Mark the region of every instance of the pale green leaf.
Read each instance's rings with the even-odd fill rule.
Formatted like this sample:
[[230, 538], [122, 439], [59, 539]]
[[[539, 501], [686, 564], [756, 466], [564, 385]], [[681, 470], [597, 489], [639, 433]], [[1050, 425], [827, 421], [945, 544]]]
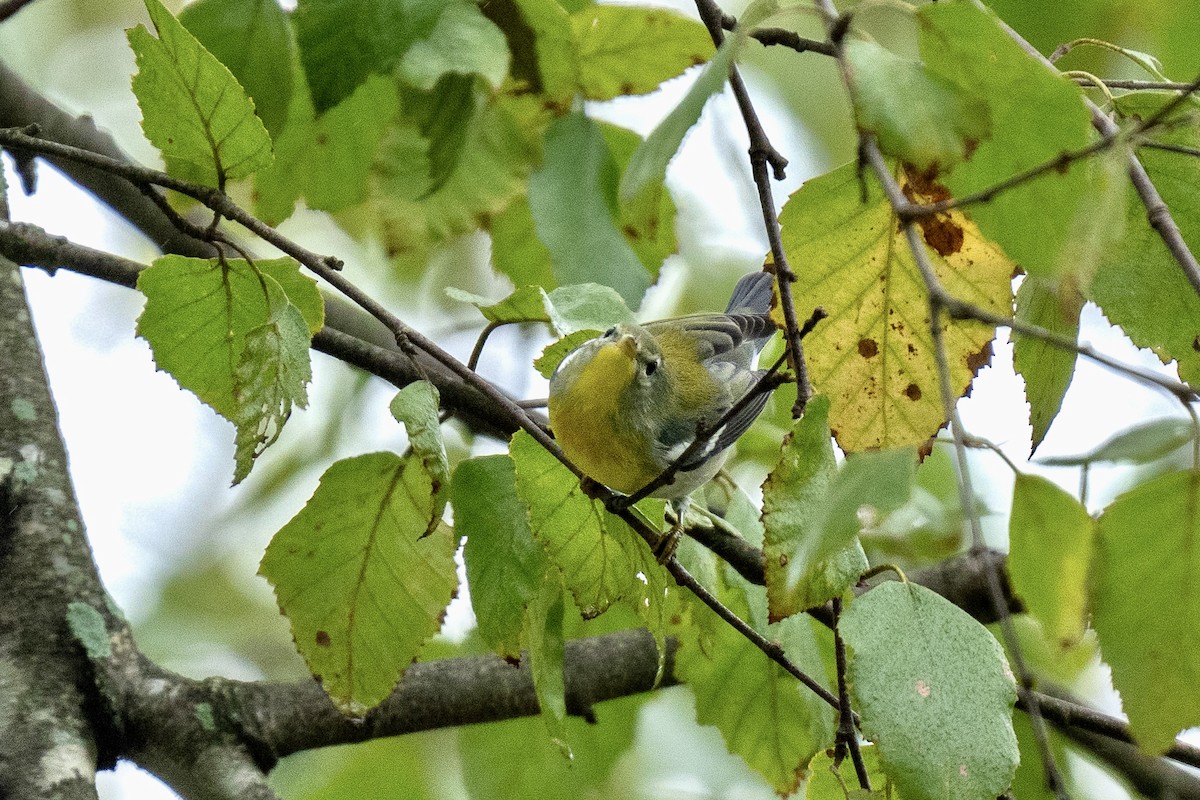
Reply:
[[439, 525], [446, 504], [450, 478], [449, 465], [441, 430], [440, 409], [440, 396], [435, 386], [427, 381], [417, 381], [402, 388], [392, 400], [390, 410], [394, 417], [405, 426], [412, 456], [418, 459], [429, 480], [430, 490], [428, 495], [411, 499], [416, 506], [424, 509], [427, 516], [426, 534], [433, 533]]
[[851, 652], [848, 675], [855, 708], [862, 717], [862, 733], [876, 745], [885, 770], [906, 800], [991, 799], [1007, 791], [1017, 767], [1018, 749], [1012, 726], [1012, 709], [1017, 696], [1014, 680], [998, 642], [979, 623], [936, 593], [912, 583], [886, 582], [854, 600], [842, 616], [839, 628]]
[[512, 460], [503, 454], [465, 460], [455, 468], [452, 485], [452, 500], [456, 532], [466, 538], [464, 556], [472, 606], [482, 638], [502, 657], [514, 659], [520, 658], [520, 643], [526, 607], [539, 592], [548, 566], [541, 544], [534, 540], [528, 524], [528, 510], [517, 494]]
[[178, 19], [206, 49], [227, 66], [254, 103], [255, 110], [266, 128], [274, 137], [284, 126], [293, 92], [294, 43], [288, 18], [277, 0], [200, 0], [183, 7]]
[[508, 72], [510, 56], [502, 31], [484, 16], [477, 5], [459, 0], [446, 3], [433, 28], [428, 35], [413, 42], [400, 61], [399, 68], [400, 76], [419, 89], [431, 89], [442, 76], [449, 73], [481, 75], [493, 88], [499, 88]]
[[835, 479], [836, 467], [827, 420], [828, 398], [819, 395], [809, 401], [804, 414], [785, 441], [779, 460], [763, 485], [763, 507], [765, 571], [770, 618], [777, 621], [839, 596], [855, 583], [868, 566], [861, 547], [853, 535], [836, 537], [823, 535], [830, 489]]
[[560, 284], [592, 282], [603, 283], [615, 289], [629, 306], [637, 307], [651, 282], [651, 277], [617, 226], [615, 196], [609, 196], [607, 189], [615, 189], [618, 169], [598, 126], [581, 113], [574, 113], [555, 121], [546, 132], [545, 157], [542, 167], [529, 176], [529, 202], [538, 237], [550, 251], [555, 276]]
[[1097, 462], [1124, 462], [1138, 464], [1145, 464], [1163, 457], [1190, 442], [1196, 434], [1195, 429], [1189, 420], [1176, 417], [1168, 417], [1140, 424], [1115, 435], [1091, 451], [1080, 455], [1044, 458], [1039, 461], [1044, 464], [1054, 466], [1079, 466]]
[[142, 126], [147, 138], [159, 149], [170, 168], [181, 165], [188, 177], [219, 187], [225, 180], [248, 176], [271, 162], [271, 137], [254, 111], [254, 104], [226, 66], [215, 58], [156, 0], [144, 0], [159, 37], [155, 39], [141, 24], [127, 32], [139, 70], [133, 79], [133, 88], [143, 115]]
[[[956, 197], [979, 191], [1092, 142], [1091, 118], [1084, 105], [1081, 90], [1027, 54], [1004, 29], [993, 12], [971, 0], [954, 0], [920, 7], [916, 14], [920, 28], [920, 52], [929, 72], [938, 74], [975, 96], [987, 98], [991, 114], [991, 136], [944, 179]], [[1073, 222], [1093, 201], [1096, 187], [1091, 184], [1088, 167], [1077, 163], [1070, 168], [1050, 172], [970, 208], [971, 217], [987, 237], [1000, 245], [1007, 256], [1031, 274], [1053, 276], [1077, 266], [1064, 262], [1063, 255], [1070, 242]]]
[[570, 353], [585, 342], [599, 335], [601, 331], [589, 329], [574, 332], [548, 345], [534, 362], [534, 366], [538, 373], [548, 380], [560, 364]]
[[547, 294], [547, 308], [554, 328], [561, 336], [585, 330], [605, 330], [613, 325], [634, 323], [634, 316], [619, 294], [609, 286], [591, 283], [583, 283], [560, 286]]
[[[805, 353], [814, 387], [831, 398], [830, 423], [839, 444], [848, 452], [925, 443], [945, 423], [925, 285], [895, 213], [875, 180], [859, 181], [855, 164], [849, 164], [808, 182], [789, 198], [780, 215], [784, 247], [791, 262], [805, 265], [792, 289], [798, 318], [807, 319], [818, 305], [829, 314], [805, 340]], [[950, 294], [1003, 317], [1011, 314], [1013, 263], [958, 210], [922, 220], [919, 231], [941, 287]], [[990, 360], [994, 327], [971, 321], [945, 322], [943, 317], [943, 337], [953, 393], [958, 397], [968, 388], [976, 372]], [[921, 176], [898, 171], [897, 177], [907, 195], [917, 201], [930, 200], [945, 190]], [[781, 323], [781, 308], [772, 312]]]
[[413, 498], [430, 496], [430, 479], [417, 458], [403, 459], [391, 453], [376, 453], [339, 461], [328, 469], [307, 506], [276, 534], [265, 552], [259, 572], [271, 582], [281, 609], [288, 616], [298, 650], [337, 706], [346, 713], [361, 715], [387, 697], [426, 640], [440, 628], [442, 613], [458, 584], [454, 559], [458, 539], [445, 527], [423, 537], [428, 520], [425, 510]]
[[[1125, 235], [1103, 253], [1103, 262], [1085, 293], [1099, 305], [1109, 321], [1120, 326], [1135, 344], [1151, 349], [1165, 364], [1176, 359], [1180, 377], [1194, 385], [1200, 382], [1200, 298], [1156, 231], [1149, 225], [1145, 206], [1131, 187], [1126, 193]], [[1193, 253], [1200, 252], [1200, 195], [1194, 189], [1200, 182], [1200, 159], [1142, 147], [1137, 154]], [[1171, 123], [1156, 128], [1153, 139], [1166, 144], [1194, 148], [1200, 147], [1200, 121], [1193, 112], [1189, 115], [1172, 117]], [[1174, 93], [1136, 93], [1118, 97], [1116, 108], [1131, 119], [1146, 119], [1175, 97]]]
[[855, 112], [860, 130], [875, 134], [882, 151], [922, 171], [933, 169], [944, 171], [966, 158], [990, 131], [990, 115], [986, 101], [941, 76], [930, 72], [920, 62], [901, 57], [873, 42], [853, 39], [845, 43], [844, 55], [853, 80]]
[[445, 292], [452, 299], [476, 306], [485, 318], [491, 323], [516, 323], [539, 322], [548, 323], [550, 319], [546, 308], [545, 293], [539, 286], [521, 286], [500, 301], [493, 302], [487, 298], [453, 287], [447, 287]]
[[[1056, 346], [1036, 337], [1022, 335], [1014, 331], [1012, 336], [1014, 345], [1014, 367], [1024, 380], [1026, 397], [1029, 403], [1033, 451], [1040, 445], [1059, 411], [1064, 396], [1073, 376], [1077, 357], [1074, 351]], [[1056, 283], [1037, 276], [1026, 276], [1016, 294], [1016, 318], [1072, 339], [1077, 338], [1083, 299], [1073, 283]]]
[[550, 569], [545, 573], [540, 587], [526, 607], [524, 629], [534, 687], [544, 721], [551, 736], [569, 757], [569, 748], [564, 738], [566, 713], [565, 682], [563, 664], [565, 653], [564, 624], [563, 580], [556, 570]]
[[1200, 724], [1200, 627], [1200, 592], [1196, 575], [1200, 574], [1200, 471], [1180, 470], [1155, 477], [1120, 496], [1100, 515], [1092, 590], [1093, 624], [1099, 637], [1103, 658], [1110, 668], [1135, 740], [1150, 753], [1163, 753], [1180, 730]]
[[527, 197], [518, 197], [504, 211], [491, 219], [488, 227], [491, 237], [493, 267], [497, 272], [506, 276], [517, 286], [539, 286], [548, 290], [558, 285], [553, 273], [550, 251], [537, 237], [532, 214]]
[[254, 461], [278, 438], [295, 404], [303, 409], [309, 403], [306, 388], [312, 377], [310, 358], [311, 333], [301, 311], [289, 301], [284, 289], [270, 276], [264, 275], [262, 279], [267, 288], [270, 306], [270, 316], [267, 322], [247, 332], [234, 374], [235, 401], [237, 405], [233, 421], [236, 427], [234, 484], [240, 483], [251, 471]]
[[1031, 615], [1041, 623], [1047, 635], [1064, 649], [1078, 643], [1083, 636], [1086, 620], [1086, 601], [1095, 530], [1094, 520], [1077, 499], [1046, 479], [1035, 475], [1019, 474], [1015, 482], [1009, 528], [1009, 553], [1008, 568], [1015, 592]]
[[561, 571], [578, 607], [585, 618], [595, 617], [628, 592], [635, 577], [630, 549], [634, 544], [626, 527], [608, 531], [602, 505], [585, 496], [576, 477], [526, 433], [519, 432], [510, 443], [510, 452], [516, 467], [517, 493], [528, 507], [530, 528], [545, 548], [550, 558]]
[[[656, 279], [666, 257], [676, 252], [678, 245], [675, 233], [676, 221], [676, 207], [671, 195], [664, 186], [658, 185], [652, 190], [641, 191], [635, 198], [619, 203], [618, 227], [644, 266]], [[610, 152], [622, 173], [627, 169], [634, 154], [643, 141], [636, 132], [608, 123], [601, 123], [600, 128]]]
[[573, 14], [572, 22], [578, 47], [581, 90], [586, 98], [592, 100], [608, 100], [618, 96], [644, 94], [655, 90], [662, 81], [675, 77], [688, 68], [703, 63], [712, 57], [714, 50], [710, 36], [702, 24], [670, 10], [630, 6], [590, 5]]

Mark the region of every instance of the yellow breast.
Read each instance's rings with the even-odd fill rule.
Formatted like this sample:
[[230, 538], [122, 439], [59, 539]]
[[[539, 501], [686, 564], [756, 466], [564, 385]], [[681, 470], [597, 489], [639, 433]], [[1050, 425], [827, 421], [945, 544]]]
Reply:
[[634, 363], [618, 344], [614, 343], [600, 348], [573, 380], [552, 387], [549, 412], [551, 425], [557, 440], [567, 457], [590, 477], [620, 492], [632, 493], [657, 476], [659, 469], [651, 459], [650, 443], [626, 424], [619, 407], [620, 392], [633, 378]]

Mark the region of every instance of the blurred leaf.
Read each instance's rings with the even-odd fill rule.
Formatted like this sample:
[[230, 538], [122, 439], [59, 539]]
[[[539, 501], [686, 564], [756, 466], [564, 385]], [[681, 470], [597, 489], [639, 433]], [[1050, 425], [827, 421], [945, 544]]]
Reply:
[[306, 388], [312, 377], [310, 355], [311, 334], [300, 310], [290, 303], [282, 287], [270, 276], [262, 275], [271, 313], [267, 322], [247, 331], [234, 373], [234, 394], [237, 405], [234, 420], [237, 429], [235, 439], [235, 486], [248, 476], [257, 457], [276, 441], [290, 415], [293, 404], [303, 408], [309, 403]]
[[322, 114], [349, 96], [371, 75], [387, 75], [396, 67], [412, 44], [432, 31], [442, 8], [438, 5], [407, 0], [299, 0], [292, 17], [302, 62], [317, 113]]
[[[417, 158], [420, 141], [413, 138], [411, 124], [430, 122], [414, 115], [417, 105], [428, 107], [464, 101], [439, 92], [464, 85], [456, 76], [449, 76], [418, 104], [411, 96], [407, 98], [403, 122], [386, 141], [377, 157], [367, 202], [342, 213], [338, 221], [348, 230], [379, 237], [389, 256], [410, 256], [425, 267], [421, 255], [453, 236], [476, 230], [526, 192], [526, 175], [540, 156], [542, 132], [548, 116], [535, 95], [502, 95], [472, 98], [465, 115], [449, 115], [437, 122], [444, 128], [451, 128], [458, 143], [452, 152], [429, 152], [427, 163]], [[442, 148], [451, 138], [430, 139]]]
[[994, 798], [1009, 789], [1017, 764], [1018, 752], [1011, 718], [1016, 695], [1014, 679], [998, 643], [982, 626], [960, 609], [928, 589], [912, 583], [886, 582], [855, 599], [841, 618], [839, 629], [852, 652], [848, 675], [855, 706], [862, 718], [862, 733], [876, 745], [885, 770], [907, 800], [954, 798]]
[[[660, 186], [657, 191], [644, 191], [629, 201], [618, 203], [619, 211], [617, 222], [621, 231], [643, 265], [656, 280], [665, 258], [676, 252], [678, 245], [675, 233], [676, 221], [676, 207], [670, 193]], [[634, 153], [644, 140], [635, 132], [609, 123], [601, 123], [600, 128], [611, 154], [622, 172], [627, 168]]]
[[482, 725], [465, 726], [457, 730], [459, 742], [458, 755], [463, 765], [463, 777], [472, 800], [512, 800], [516, 798], [538, 798], [542, 800], [629, 800], [631, 789], [628, 778], [619, 767], [620, 757], [633, 746], [640, 710], [649, 694], [604, 701], [593, 708], [599, 724], [590, 724], [577, 717], [568, 717], [565, 724], [566, 738], [571, 742], [574, 759], [564, 759], [561, 749], [550, 740], [537, 719], [518, 719]]
[[[834, 731], [833, 710], [737, 632], [704, 609], [706, 638], [690, 638], [682, 642], [676, 657], [676, 672], [695, 693], [698, 723], [718, 727], [730, 751], [742, 757], [750, 767], [760, 773], [782, 797], [797, 789], [813, 756], [832, 743]], [[789, 658], [805, 673], [824, 683], [829, 682], [818, 651], [811, 618], [797, 615], [771, 628], [771, 637], [783, 644]]]
[[156, 0], [144, 0], [159, 38], [154, 38], [141, 24], [126, 32], [139, 68], [132, 85], [143, 115], [142, 126], [146, 136], [163, 154], [171, 173], [217, 187], [226, 179], [242, 178], [271, 163], [271, 137], [254, 111], [254, 105], [229, 70], [209, 52]]
[[[1089, 288], [1087, 297], [1097, 303], [1110, 321], [1120, 326], [1136, 345], [1149, 348], [1165, 363], [1177, 359], [1180, 378], [1192, 384], [1200, 383], [1200, 299], [1160, 237], [1147, 221], [1147, 210], [1131, 187], [1126, 192], [1125, 235], [1104, 253], [1102, 263]], [[1137, 154], [1193, 253], [1200, 252], [1200, 196], [1194, 190], [1200, 182], [1200, 159], [1141, 147]], [[1200, 147], [1200, 121], [1193, 112], [1188, 115], [1175, 114], [1168, 123], [1155, 129], [1152, 140], [1192, 148]], [[1146, 119], [1174, 97], [1173, 93], [1137, 93], [1120, 96], [1115, 106], [1123, 116]]]
[[[849, 164], [808, 182], [789, 198], [780, 215], [783, 243], [791, 262], [805, 265], [792, 289], [799, 318], [806, 319], [818, 305], [830, 314], [804, 342], [813, 385], [831, 398], [830, 424], [840, 446], [848, 452], [925, 443], [945, 422], [930, 327], [929, 308], [925, 286], [894, 211], [874, 179], [864, 182], [868, 196], [864, 204], [855, 164]], [[944, 291], [1003, 316], [1011, 314], [1011, 281], [1014, 265], [959, 211], [924, 219], [920, 227], [930, 260]], [[990, 360], [994, 327], [971, 321], [944, 322], [943, 334], [954, 395], [962, 395], [979, 369]], [[917, 202], [944, 195], [944, 189], [922, 177], [902, 172], [897, 175], [906, 194]], [[782, 312], [777, 308], [771, 312], [779, 322]]]
[[[1076, 353], [1031, 336], [1026, 336], [1014, 331], [1012, 335], [1014, 346], [1014, 367], [1024, 380], [1026, 397], [1029, 403], [1032, 431], [1032, 450], [1036, 451], [1058, 413], [1064, 396], [1073, 376], [1077, 357]], [[1078, 337], [1080, 312], [1084, 301], [1073, 283], [1055, 283], [1036, 276], [1026, 276], [1016, 294], [1016, 318], [1074, 340]]]
[[449, 488], [450, 471], [441, 430], [440, 409], [440, 396], [435, 386], [427, 381], [416, 381], [399, 390], [390, 405], [390, 410], [395, 419], [403, 424], [407, 431], [411, 456], [417, 458], [429, 481], [429, 491], [427, 505], [424, 497], [414, 498], [413, 503], [419, 507], [424, 507], [428, 522], [424, 535], [432, 534], [440, 523], [446, 505]]
[[810, 400], [802, 417], [785, 440], [779, 460], [763, 485], [763, 521], [766, 533], [764, 545], [765, 576], [771, 621], [778, 621], [839, 596], [855, 583], [868, 566], [865, 556], [852, 531], [849, 536], [825, 536], [824, 522], [831, 489], [837, 470], [827, 422], [829, 399], [820, 394]]
[[[969, 0], [954, 0], [921, 7], [916, 14], [920, 27], [920, 51], [928, 70], [945, 78], [972, 95], [987, 98], [991, 113], [992, 135], [944, 180], [955, 197], [986, 189], [1021, 172], [1088, 144], [1093, 138], [1090, 116], [1083, 103], [1081, 90], [1031, 57], [1008, 35], [990, 10]], [[1007, 257], [1031, 274], [1051, 276], [1074, 270], [1077, 265], [1063, 262], [1074, 220], [1095, 195], [1087, 167], [1076, 164], [1066, 169], [1051, 172], [993, 197], [990, 202], [970, 206], [970, 214], [984, 235], [1001, 246]]]
[[[534, 90], [543, 94], [548, 102], [556, 106], [561, 112], [567, 110], [578, 86], [578, 54], [568, 9], [556, 0], [494, 0], [485, 6], [484, 11], [495, 20], [498, 12], [514, 57], [513, 74], [515, 78], [524, 78]], [[526, 67], [522, 65], [522, 55], [529, 50], [529, 36], [532, 36], [533, 64]]]
[[409, 800], [441, 800], [446, 797], [444, 771], [447, 767], [447, 751], [453, 751], [455, 744], [454, 730], [440, 730], [364, 741], [348, 746], [307, 749], [283, 758], [269, 774], [269, 785], [286, 800], [393, 800], [399, 796]]
[[1018, 474], [1014, 488], [1009, 528], [1009, 551], [1008, 568], [1016, 594], [1023, 602], [1028, 612], [1041, 622], [1047, 633], [1064, 649], [1079, 642], [1084, 633], [1087, 613], [1087, 585], [1092, 555], [1095, 527], [1094, 520], [1076, 498], [1042, 477], [1028, 474]]
[[529, 203], [538, 236], [551, 253], [555, 277], [560, 284], [599, 282], [613, 287], [631, 308], [638, 306], [652, 279], [617, 226], [615, 194], [617, 166], [598, 126], [581, 113], [574, 113], [553, 122], [546, 133], [545, 158], [542, 167], [529, 176]]
[[544, 546], [551, 559], [561, 570], [567, 585], [584, 618], [598, 616], [630, 589], [631, 581], [636, 580], [631, 560], [632, 533], [624, 525], [608, 530], [602, 505], [584, 495], [577, 478], [526, 433], [520, 432], [511, 440], [510, 453], [516, 466], [517, 493], [529, 508], [529, 522], [534, 535]]
[[550, 252], [537, 237], [533, 218], [527, 197], [518, 197], [506, 209], [490, 220], [489, 228], [492, 246], [492, 263], [495, 271], [508, 277], [516, 287], [539, 286], [546, 289], [554, 288], [557, 284], [553, 271]]
[[571, 18], [577, 43], [580, 72], [580, 88], [588, 100], [609, 100], [622, 95], [646, 94], [655, 90], [661, 82], [679, 75], [686, 69], [703, 63], [713, 56], [714, 50], [710, 36], [702, 24], [671, 10], [642, 7], [591, 5], [573, 14]]
[[268, 300], [268, 277], [259, 270], [284, 279], [311, 316], [313, 284], [298, 274], [298, 264], [290, 259], [258, 262], [253, 266], [242, 260], [194, 259], [170, 255], [161, 257], [139, 275], [138, 288], [148, 298], [138, 322], [137, 333], [150, 344], [157, 365], [221, 415], [237, 424], [240, 412], [237, 391], [241, 381], [237, 374], [250, 332], [271, 322], [273, 309]]
[[737, 28], [725, 37], [725, 41], [701, 72], [683, 99], [632, 154], [620, 180], [619, 193], [622, 204], [639, 200], [645, 192], [653, 196], [662, 191], [667, 167], [679, 149], [687, 133], [697, 122], [708, 99], [722, 89], [728, 77], [730, 69], [744, 45], [750, 31], [778, 8], [778, 0], [754, 0], [742, 11]]
[[1117, 498], [1099, 517], [1094, 580], [1092, 584], [1093, 624], [1098, 634], [1104, 660], [1112, 669], [1114, 686], [1120, 693], [1134, 738], [1147, 752], [1163, 753], [1182, 729], [1200, 724], [1200, 697], [1194, 689], [1200, 682], [1200, 630], [1194, 622], [1200, 617], [1200, 597], [1196, 576], [1200, 566], [1200, 472], [1181, 469], [1152, 478]]
[[872, 787], [871, 794], [852, 788], [858, 785], [854, 767], [849, 758], [843, 758], [835, 764], [832, 751], [821, 752], [813, 759], [808, 777], [804, 785], [802, 797], [806, 800], [866, 800], [879, 797], [883, 800], [890, 800], [894, 795], [890, 780], [879, 763], [878, 748], [862, 742], [860, 750]]
[[513, 461], [506, 455], [494, 455], [470, 459], [460, 463], [453, 474], [453, 503], [456, 532], [466, 538], [464, 556], [472, 606], [482, 638], [502, 657], [515, 660], [520, 657], [520, 640], [526, 608], [540, 589], [547, 566], [542, 545], [534, 540], [528, 524], [528, 510], [517, 494]]
[[990, 116], [987, 104], [981, 97], [928, 70], [918, 61], [903, 58], [870, 41], [851, 39], [844, 44], [844, 55], [853, 80], [855, 109], [860, 130], [875, 134], [883, 152], [921, 170], [945, 171], [967, 157], [990, 132]]
[[561, 749], [564, 758], [570, 758], [570, 749], [565, 737], [566, 702], [565, 695], [564, 659], [565, 655], [563, 581], [557, 570], [549, 569], [543, 574], [540, 589], [531, 598], [525, 610], [523, 630], [528, 647], [527, 655], [535, 691], [543, 720], [551, 737]]
[[300, 512], [272, 538], [258, 571], [272, 583], [281, 610], [288, 616], [298, 650], [335, 704], [345, 713], [360, 716], [387, 697], [428, 638], [440, 628], [442, 614], [458, 583], [454, 559], [458, 538], [445, 526], [425, 536], [433, 490], [431, 480], [418, 458], [403, 459], [391, 453], [375, 453], [338, 461], [326, 471], [314, 495]]
[[420, 89], [430, 89], [444, 75], [451, 73], [480, 75], [494, 88], [499, 88], [508, 73], [510, 57], [502, 32], [484, 16], [476, 4], [462, 0], [443, 0], [444, 7], [428, 35], [413, 42], [399, 63], [399, 74], [410, 83]]
[[283, 129], [293, 92], [294, 43], [288, 18], [276, 0], [200, 0], [183, 8], [178, 19], [200, 43], [229, 69], [253, 101], [256, 112], [270, 135], [275, 136]]
[[1053, 457], [1040, 459], [1040, 463], [1050, 466], [1080, 466], [1097, 462], [1126, 462], [1141, 464], [1152, 462], [1191, 442], [1196, 433], [1191, 421], [1181, 418], [1164, 418], [1135, 426], [1112, 437], [1090, 452], [1081, 455]]

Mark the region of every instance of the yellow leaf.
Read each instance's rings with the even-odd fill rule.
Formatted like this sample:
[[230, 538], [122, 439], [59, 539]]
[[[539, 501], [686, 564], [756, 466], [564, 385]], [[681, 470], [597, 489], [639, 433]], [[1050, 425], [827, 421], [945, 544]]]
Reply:
[[[815, 389], [831, 398], [830, 425], [840, 446], [848, 452], [924, 443], [944, 424], [926, 288], [896, 214], [875, 182], [868, 176], [866, 201], [853, 163], [808, 182], [790, 197], [780, 216], [784, 247], [799, 279], [791, 288], [798, 315], [803, 320], [819, 305], [829, 314], [805, 341], [805, 354]], [[1013, 263], [962, 212], [954, 211], [921, 221], [920, 231], [935, 271], [944, 288], [954, 296], [998, 314], [1011, 316]], [[964, 395], [977, 371], [990, 360], [994, 327], [971, 321], [942, 323], [954, 396]], [[946, 199], [947, 191], [930, 178], [896, 171], [906, 195], [919, 203]]]

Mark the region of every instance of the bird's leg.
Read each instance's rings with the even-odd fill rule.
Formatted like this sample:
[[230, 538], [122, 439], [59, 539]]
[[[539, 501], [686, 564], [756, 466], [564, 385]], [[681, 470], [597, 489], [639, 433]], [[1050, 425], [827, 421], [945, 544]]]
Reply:
[[675, 520], [659, 540], [654, 552], [659, 564], [665, 564], [673, 558], [678, 547], [684, 528], [684, 518], [690, 503], [690, 497], [685, 497], [668, 501], [668, 521], [673, 514]]

